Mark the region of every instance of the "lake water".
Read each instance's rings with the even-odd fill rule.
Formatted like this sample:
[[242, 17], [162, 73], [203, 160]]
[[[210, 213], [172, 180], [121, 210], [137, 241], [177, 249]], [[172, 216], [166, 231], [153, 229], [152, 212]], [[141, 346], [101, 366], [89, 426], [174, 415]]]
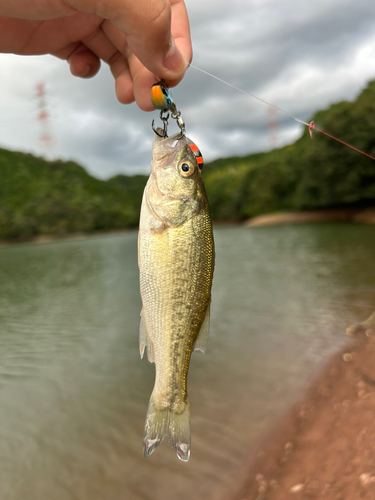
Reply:
[[190, 462], [182, 464], [165, 442], [147, 459], [143, 458], [142, 443], [144, 419], [154, 380], [154, 366], [139, 358], [138, 333], [140, 302], [136, 251], [137, 233], [39, 245], [19, 245], [0, 249], [0, 500], [218, 500], [229, 497], [237, 488], [254, 444], [301, 393], [310, 378], [329, 357], [346, 342], [345, 329], [350, 323], [364, 320], [375, 309], [375, 227], [329, 224], [247, 229], [241, 227], [219, 228], [215, 230], [217, 258], [213, 290], [211, 334], [206, 355], [194, 353], [189, 378], [191, 409], [192, 446]]

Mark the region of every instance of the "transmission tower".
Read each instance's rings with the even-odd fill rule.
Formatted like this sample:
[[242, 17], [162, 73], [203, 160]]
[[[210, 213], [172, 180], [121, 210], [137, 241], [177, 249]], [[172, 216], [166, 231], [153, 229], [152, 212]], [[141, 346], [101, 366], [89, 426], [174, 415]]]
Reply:
[[38, 83], [36, 86], [36, 90], [38, 109], [38, 120], [40, 124], [40, 131], [38, 140], [41, 148], [44, 154], [48, 157], [52, 156], [55, 143], [51, 129], [49, 121], [49, 114], [47, 110], [46, 94], [45, 87], [45, 83]]

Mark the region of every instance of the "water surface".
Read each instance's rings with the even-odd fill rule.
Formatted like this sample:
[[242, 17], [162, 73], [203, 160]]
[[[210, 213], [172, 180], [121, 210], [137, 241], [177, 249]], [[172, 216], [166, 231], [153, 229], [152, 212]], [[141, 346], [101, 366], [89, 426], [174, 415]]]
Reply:
[[140, 303], [136, 254], [137, 233], [75, 241], [5, 247], [0, 251], [0, 500], [208, 500], [220, 500], [235, 491], [254, 444], [300, 394], [313, 374], [345, 341], [345, 328], [351, 323], [365, 319], [375, 308], [375, 227], [328, 224], [248, 229], [240, 227], [220, 228], [215, 231], [217, 258], [213, 290], [211, 334], [206, 356], [194, 353], [189, 379], [191, 407], [192, 446], [190, 462], [182, 464], [164, 442], [146, 461], [142, 454], [143, 424], [154, 378], [154, 366], [139, 358], [138, 337]]

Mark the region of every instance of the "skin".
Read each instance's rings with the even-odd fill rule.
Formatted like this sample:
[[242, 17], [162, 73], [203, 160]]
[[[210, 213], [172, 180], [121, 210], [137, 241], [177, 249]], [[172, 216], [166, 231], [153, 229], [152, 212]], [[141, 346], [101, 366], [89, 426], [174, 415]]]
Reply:
[[135, 100], [142, 110], [149, 111], [154, 109], [150, 97], [150, 87], [161, 78], [165, 79], [169, 86], [175, 86], [181, 81], [192, 57], [189, 23], [184, 0], [0, 0], [0, 52], [24, 55], [50, 54], [68, 61], [71, 72], [75, 77], [90, 78], [99, 71], [101, 61], [108, 63], [115, 80], [115, 87], [117, 98], [121, 103], [128, 104]]

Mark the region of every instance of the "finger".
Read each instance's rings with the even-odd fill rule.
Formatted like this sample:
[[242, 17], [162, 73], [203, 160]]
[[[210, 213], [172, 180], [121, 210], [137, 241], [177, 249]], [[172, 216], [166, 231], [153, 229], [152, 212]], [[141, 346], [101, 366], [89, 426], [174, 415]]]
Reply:
[[23, 19], [44, 20], [58, 18], [64, 16], [74, 15], [77, 12], [65, 0], [38, 0], [38, 2], [22, 1], [0, 2], [0, 16]]
[[96, 75], [100, 68], [100, 59], [90, 50], [83, 44], [79, 44], [81, 45], [69, 56], [68, 61], [72, 75], [83, 78], [90, 78]]
[[95, 31], [88, 36], [82, 39], [83, 44], [95, 54], [100, 59], [108, 63], [113, 58], [118, 54], [118, 50], [116, 48], [111, 42], [103, 31], [100, 25]]
[[67, 60], [69, 64], [71, 73], [75, 76], [83, 78], [89, 78], [95, 75], [100, 70], [100, 59], [93, 53], [81, 42], [74, 42], [56, 51], [50, 52], [55, 56], [61, 59]]
[[133, 90], [133, 82], [126, 57], [119, 53], [118, 52], [118, 57], [110, 63], [110, 68], [113, 75], [115, 79], [115, 86], [116, 96], [119, 102], [123, 104], [129, 104], [135, 101]]
[[[120, 71], [117, 70], [115, 74], [111, 66], [111, 70], [116, 79], [116, 95], [121, 103], [133, 102], [136, 97], [137, 103], [142, 110], [150, 111], [155, 109], [152, 104], [150, 94], [151, 86], [159, 80], [141, 64], [142, 63], [132, 53], [128, 45], [126, 36], [109, 21], [104, 21], [102, 25], [103, 31], [114, 46], [118, 49], [119, 53], [124, 54], [120, 61], [116, 61], [116, 64], [124, 64], [124, 70], [126, 62], [126, 71], [123, 71], [120, 78]], [[141, 87], [148, 89], [140, 94], [139, 90], [139, 82], [141, 82]], [[127, 89], [129, 84], [131, 85], [131, 94]], [[137, 98], [134, 93], [134, 92], [137, 92]], [[135, 76], [139, 79], [134, 80]], [[129, 93], [129, 99], [126, 97]], [[143, 70], [140, 75], [138, 73]]]
[[[133, 88], [133, 84], [126, 57], [121, 53], [113, 43], [103, 28], [104, 24], [103, 22], [102, 25], [89, 37], [83, 39], [83, 43], [100, 59], [104, 61], [108, 64], [115, 79], [115, 85], [116, 95], [119, 101], [124, 104], [128, 104], [134, 101]], [[126, 38], [122, 42], [123, 51], [125, 50], [126, 44]], [[124, 37], [126, 36], [120, 33]]]
[[187, 12], [185, 4], [183, 0], [171, 0], [172, 10], [171, 30], [172, 34], [177, 46], [182, 54], [186, 62], [190, 63], [192, 59], [192, 48], [190, 30], [189, 21]]
[[139, 69], [134, 75], [132, 71], [131, 72], [133, 80], [133, 91], [135, 100], [137, 104], [142, 110], [147, 111], [154, 111], [155, 108], [151, 100], [151, 88], [153, 84], [160, 80], [154, 75], [137, 60], [132, 63], [131, 66], [139, 66]]
[[134, 96], [132, 79], [130, 75], [129, 70], [125, 70], [116, 78], [115, 83], [115, 88], [116, 96], [119, 102], [123, 104], [130, 104], [135, 101], [135, 96]]
[[[155, 108], [151, 100], [151, 88], [153, 84], [159, 81], [159, 78], [149, 71], [132, 52], [129, 56], [128, 61], [130, 72], [133, 82], [133, 90], [135, 99], [138, 106], [145, 111], [153, 111]], [[165, 80], [169, 87], [173, 87], [179, 83], [183, 76], [183, 74], [180, 78], [172, 80]]]
[[[183, 1], [176, 0], [171, 10], [171, 3], [167, 0], [159, 0], [155, 3], [154, 12], [149, 12], [149, 17], [144, 19], [144, 26], [140, 23], [133, 23], [133, 29], [127, 35], [127, 40], [129, 47], [141, 62], [148, 70], [159, 78], [176, 82], [181, 80], [188, 66], [189, 59], [185, 58], [180, 48], [182, 44], [176, 44], [174, 37], [181, 36], [189, 33], [188, 23], [186, 10]], [[189, 57], [189, 52], [183, 47], [186, 57]], [[172, 38], [172, 25], [174, 33]]]
[[[124, 65], [124, 72], [118, 81], [118, 74], [113, 73], [116, 79], [116, 92], [118, 100], [122, 103], [126, 104], [135, 100], [140, 108], [145, 111], [152, 111], [155, 109], [151, 100], [151, 86], [160, 79], [149, 71], [131, 51], [127, 44], [125, 35], [122, 33], [109, 22], [105, 22], [102, 26], [104, 32], [116, 48], [128, 56], [127, 63], [124, 55], [120, 62]], [[167, 83], [170, 86], [175, 86], [182, 78], [182, 77], [177, 80], [168, 80]], [[126, 71], [125, 68], [125, 61], [126, 63]]]
[[[189, 25], [185, 6], [182, 0], [114, 0], [110, 2], [86, 0], [65, 0], [69, 5], [86, 12], [94, 12], [98, 15], [110, 21], [122, 32], [126, 35], [128, 44], [130, 48], [145, 67], [160, 78], [175, 81], [181, 79], [185, 72], [191, 56]], [[179, 45], [184, 50], [185, 58], [180, 49], [173, 40], [171, 30], [171, 22], [174, 27], [174, 32], [180, 33], [179, 38], [185, 38], [186, 43]]]

